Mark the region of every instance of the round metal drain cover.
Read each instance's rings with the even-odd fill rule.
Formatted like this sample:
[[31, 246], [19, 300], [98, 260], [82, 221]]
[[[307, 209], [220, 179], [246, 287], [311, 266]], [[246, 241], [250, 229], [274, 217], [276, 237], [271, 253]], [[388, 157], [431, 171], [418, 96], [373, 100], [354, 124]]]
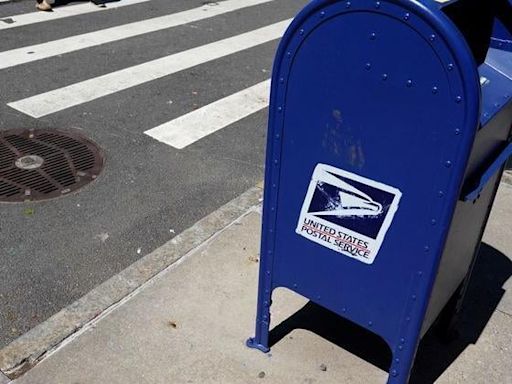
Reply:
[[104, 162], [102, 151], [97, 145], [77, 132], [52, 130], [28, 130], [16, 129], [14, 130], [0, 131], [0, 202], [17, 202], [43, 200], [62, 196], [77, 190], [94, 180], [102, 170]]

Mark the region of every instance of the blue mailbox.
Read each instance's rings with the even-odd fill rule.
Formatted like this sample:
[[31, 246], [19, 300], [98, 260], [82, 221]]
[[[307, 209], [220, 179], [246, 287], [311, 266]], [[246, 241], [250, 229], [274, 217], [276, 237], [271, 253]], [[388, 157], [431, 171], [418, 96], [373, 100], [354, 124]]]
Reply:
[[317, 0], [311, 2], [294, 20], [282, 40], [276, 58], [273, 75], [268, 136], [259, 291], [255, 337], [248, 340], [248, 346], [268, 352], [271, 298], [274, 288], [285, 287], [381, 336], [389, 346], [393, 355], [388, 383], [407, 383], [420, 338], [440, 316], [449, 324], [460, 305], [506, 160], [512, 151], [509, 141], [512, 118], [512, 54], [505, 50], [489, 49], [498, 1], [446, 0]]

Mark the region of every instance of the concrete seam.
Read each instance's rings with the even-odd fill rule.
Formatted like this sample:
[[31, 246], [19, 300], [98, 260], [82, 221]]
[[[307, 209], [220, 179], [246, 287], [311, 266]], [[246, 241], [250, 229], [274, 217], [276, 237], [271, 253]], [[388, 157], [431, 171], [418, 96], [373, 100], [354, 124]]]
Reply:
[[512, 319], [512, 314], [511, 314], [500, 309], [497, 309], [496, 311], [502, 314], [511, 319]]
[[118, 274], [107, 280], [79, 299], [15, 340], [0, 350], [0, 371], [10, 379], [14, 379], [22, 375], [58, 348], [63, 343], [83, 328], [88, 324], [100, 320], [108, 309], [113, 310], [126, 301], [148, 283], [175, 264], [179, 265], [181, 259], [209, 241], [213, 240], [219, 233], [233, 225], [244, 216], [255, 209], [261, 201], [261, 188], [253, 187], [228, 203], [205, 217], [168, 242], [129, 266]]
[[0, 373], [0, 384], [9, 384], [11, 382], [10, 379], [1, 372]]
[[502, 177], [502, 182], [508, 184], [508, 185], [512, 185], [512, 171], [505, 171]]

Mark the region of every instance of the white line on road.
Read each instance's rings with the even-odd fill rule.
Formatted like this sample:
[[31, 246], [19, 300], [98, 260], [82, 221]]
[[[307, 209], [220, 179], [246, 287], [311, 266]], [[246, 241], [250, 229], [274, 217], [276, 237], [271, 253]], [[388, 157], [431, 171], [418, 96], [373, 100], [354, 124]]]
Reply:
[[2, 69], [84, 49], [145, 34], [186, 24], [213, 17], [244, 8], [269, 2], [274, 0], [231, 0], [229, 1], [221, 2], [214, 6], [208, 5], [177, 13], [135, 22], [88, 33], [69, 37], [31, 46], [27, 46], [7, 51], [0, 52], [0, 69]]
[[81, 4], [69, 6], [55, 7], [52, 12], [43, 12], [37, 11], [23, 14], [4, 17], [0, 17], [0, 30], [9, 29], [47, 21], [51, 21], [68, 17], [111, 9], [119, 8], [149, 1], [151, 0], [124, 0], [107, 4], [105, 8], [97, 6], [91, 3]]
[[281, 37], [292, 19], [288, 19], [265, 27], [181, 52], [94, 78], [80, 82], [58, 89], [9, 103], [10, 107], [36, 118], [48, 115], [105, 96], [157, 79], [164, 77], [192, 67], [272, 41]]
[[214, 102], [210, 104], [149, 130], [144, 133], [163, 143], [167, 144], [178, 149], [182, 149], [195, 142], [244, 118], [265, 108], [269, 105], [270, 81], [268, 80]]

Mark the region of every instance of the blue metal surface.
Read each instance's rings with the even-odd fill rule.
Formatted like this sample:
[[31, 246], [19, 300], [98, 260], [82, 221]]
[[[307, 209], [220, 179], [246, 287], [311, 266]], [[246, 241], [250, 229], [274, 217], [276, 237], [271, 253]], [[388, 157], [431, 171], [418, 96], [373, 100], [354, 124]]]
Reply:
[[508, 103], [512, 100], [512, 52], [509, 52], [496, 49], [490, 49], [485, 62], [479, 69], [479, 73], [481, 77], [482, 99], [481, 127], [486, 126], [491, 119], [495, 117], [498, 112]]
[[[467, 164], [480, 122], [480, 77], [473, 57], [461, 34], [439, 8], [419, 1], [398, 0], [380, 1], [369, 0], [349, 1], [317, 0], [311, 2], [294, 20], [282, 40], [275, 61], [272, 83], [267, 151], [258, 303], [255, 337], [248, 340], [248, 346], [268, 352], [271, 298], [273, 289], [284, 287], [296, 292], [381, 336], [390, 347], [393, 357], [388, 383], [406, 383], [420, 338], [420, 333], [450, 226], [463, 183]], [[371, 250], [363, 238], [376, 238], [383, 243]], [[350, 211], [350, 215], [325, 216], [334, 208]], [[341, 227], [359, 235], [359, 241], [335, 229]], [[306, 216], [318, 218], [316, 224], [302, 222]], [[351, 203], [341, 204], [346, 197]]]
[[[512, 51], [512, 31], [509, 31], [503, 23], [503, 22], [499, 20], [495, 20], [493, 35], [491, 42], [491, 47], [503, 50]], [[509, 4], [512, 4], [511, 0], [499, 0], [503, 2], [508, 1]]]
[[503, 50], [512, 51], [512, 35], [510, 31], [498, 20], [496, 20], [495, 23], [492, 40], [491, 41], [491, 46], [494, 48]]
[[512, 155], [512, 142], [505, 147], [487, 169], [483, 173], [478, 184], [475, 189], [468, 193], [464, 198], [465, 201], [473, 201], [477, 199], [482, 191], [486, 186], [493, 176], [503, 167], [506, 162]]

